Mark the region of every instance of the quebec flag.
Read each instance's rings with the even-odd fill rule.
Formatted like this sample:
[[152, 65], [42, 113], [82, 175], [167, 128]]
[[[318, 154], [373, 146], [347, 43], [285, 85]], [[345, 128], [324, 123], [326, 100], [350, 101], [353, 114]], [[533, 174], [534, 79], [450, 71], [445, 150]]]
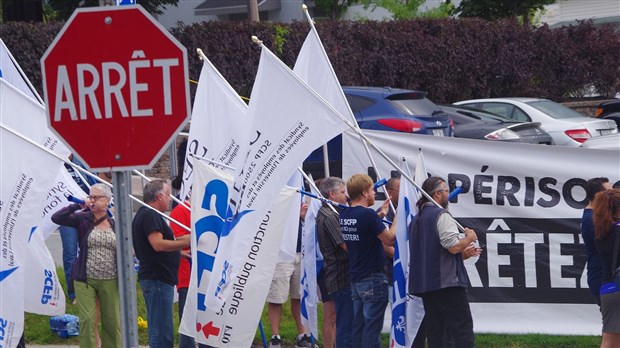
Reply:
[[[408, 283], [409, 258], [408, 239], [408, 227], [417, 212], [415, 206], [419, 196], [416, 188], [404, 178], [400, 183], [399, 199], [396, 218], [396, 239], [394, 247], [393, 272], [393, 289], [392, 322], [390, 334], [391, 340], [390, 347], [411, 347], [424, 316], [424, 308], [421, 298], [407, 295]], [[425, 171], [421, 152], [416, 165], [416, 182], [425, 180]], [[408, 171], [405, 161], [403, 163], [403, 170]]]

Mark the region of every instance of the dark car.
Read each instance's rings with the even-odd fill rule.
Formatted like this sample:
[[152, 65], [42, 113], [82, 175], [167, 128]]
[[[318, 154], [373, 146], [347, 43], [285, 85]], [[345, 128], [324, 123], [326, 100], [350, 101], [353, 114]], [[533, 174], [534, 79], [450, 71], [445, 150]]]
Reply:
[[599, 118], [610, 119], [614, 120], [620, 130], [620, 99], [616, 99], [604, 102], [599, 104], [596, 110], [594, 117]]
[[440, 104], [440, 107], [451, 117], [454, 122], [454, 137], [499, 141], [553, 145], [552, 137], [540, 127], [540, 123], [536, 122], [517, 122], [512, 119], [482, 110], [469, 107], [444, 104]]
[[[453, 123], [449, 116], [438, 106], [426, 97], [427, 93], [422, 91], [399, 89], [387, 87], [343, 87], [343, 91], [361, 129], [379, 130], [423, 134], [437, 136], [453, 136]], [[330, 175], [341, 176], [342, 148], [342, 137], [338, 136], [328, 143], [328, 151], [330, 166]], [[309, 171], [316, 177], [324, 177], [323, 162], [323, 151], [321, 147], [312, 153], [304, 163], [304, 170]]]

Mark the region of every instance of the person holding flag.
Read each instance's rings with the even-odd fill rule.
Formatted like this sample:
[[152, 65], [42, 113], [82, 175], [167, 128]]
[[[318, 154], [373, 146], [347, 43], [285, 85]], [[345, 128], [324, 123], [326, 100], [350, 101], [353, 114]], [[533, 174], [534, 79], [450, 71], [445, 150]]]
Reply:
[[[324, 202], [317, 215], [316, 224], [319, 247], [323, 255], [323, 269], [324, 289], [321, 289], [324, 307], [324, 319], [331, 328], [335, 328], [335, 343], [333, 335], [328, 336], [327, 330], [323, 330], [323, 336], [324, 347], [334, 348], [334, 342], [336, 347], [341, 348], [352, 347], [351, 342], [353, 311], [353, 303], [351, 297], [351, 290], [349, 274], [349, 262], [347, 250], [340, 227], [338, 207], [331, 208]], [[342, 179], [335, 177], [329, 177], [322, 180], [319, 185], [319, 189], [322, 196], [337, 203], [345, 205], [347, 201], [345, 183]]]
[[460, 239], [455, 219], [447, 212], [449, 191], [447, 183], [439, 177], [430, 177], [423, 182], [422, 190], [442, 207], [437, 206], [424, 195], [417, 201], [418, 213], [414, 218], [409, 229], [410, 266], [409, 293], [422, 297], [425, 313], [425, 325], [429, 347], [444, 347], [446, 336], [452, 339], [455, 347], [470, 348], [474, 346], [473, 322], [467, 296], [468, 277], [463, 260], [480, 254], [480, 249], [473, 246], [478, 237], [473, 229], [464, 228], [465, 237]]
[[353, 307], [353, 322], [352, 347], [381, 347], [381, 331], [383, 324], [384, 314], [388, 301], [388, 285], [385, 272], [386, 260], [384, 245], [393, 247], [395, 235], [387, 228], [374, 210], [370, 208], [375, 202], [375, 193], [372, 180], [367, 174], [355, 174], [347, 182], [347, 191], [350, 197], [350, 207], [342, 211], [340, 215], [340, 226], [349, 256], [349, 266]]

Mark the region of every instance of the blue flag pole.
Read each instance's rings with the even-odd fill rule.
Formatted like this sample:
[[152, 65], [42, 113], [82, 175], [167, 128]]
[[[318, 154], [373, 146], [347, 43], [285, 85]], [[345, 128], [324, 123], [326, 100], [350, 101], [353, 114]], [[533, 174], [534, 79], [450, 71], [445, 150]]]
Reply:
[[267, 348], [267, 341], [264, 330], [262, 323], [262, 320], [259, 320], [259, 329], [261, 336], [264, 348]]

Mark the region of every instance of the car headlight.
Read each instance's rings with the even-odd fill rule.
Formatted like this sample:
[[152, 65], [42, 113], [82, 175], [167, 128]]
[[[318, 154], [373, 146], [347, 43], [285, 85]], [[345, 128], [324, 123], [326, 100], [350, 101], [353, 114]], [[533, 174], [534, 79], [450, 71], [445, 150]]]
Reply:
[[502, 129], [497, 130], [486, 135], [485, 138], [489, 140], [513, 140], [521, 138], [518, 134], [506, 128], [502, 128]]

